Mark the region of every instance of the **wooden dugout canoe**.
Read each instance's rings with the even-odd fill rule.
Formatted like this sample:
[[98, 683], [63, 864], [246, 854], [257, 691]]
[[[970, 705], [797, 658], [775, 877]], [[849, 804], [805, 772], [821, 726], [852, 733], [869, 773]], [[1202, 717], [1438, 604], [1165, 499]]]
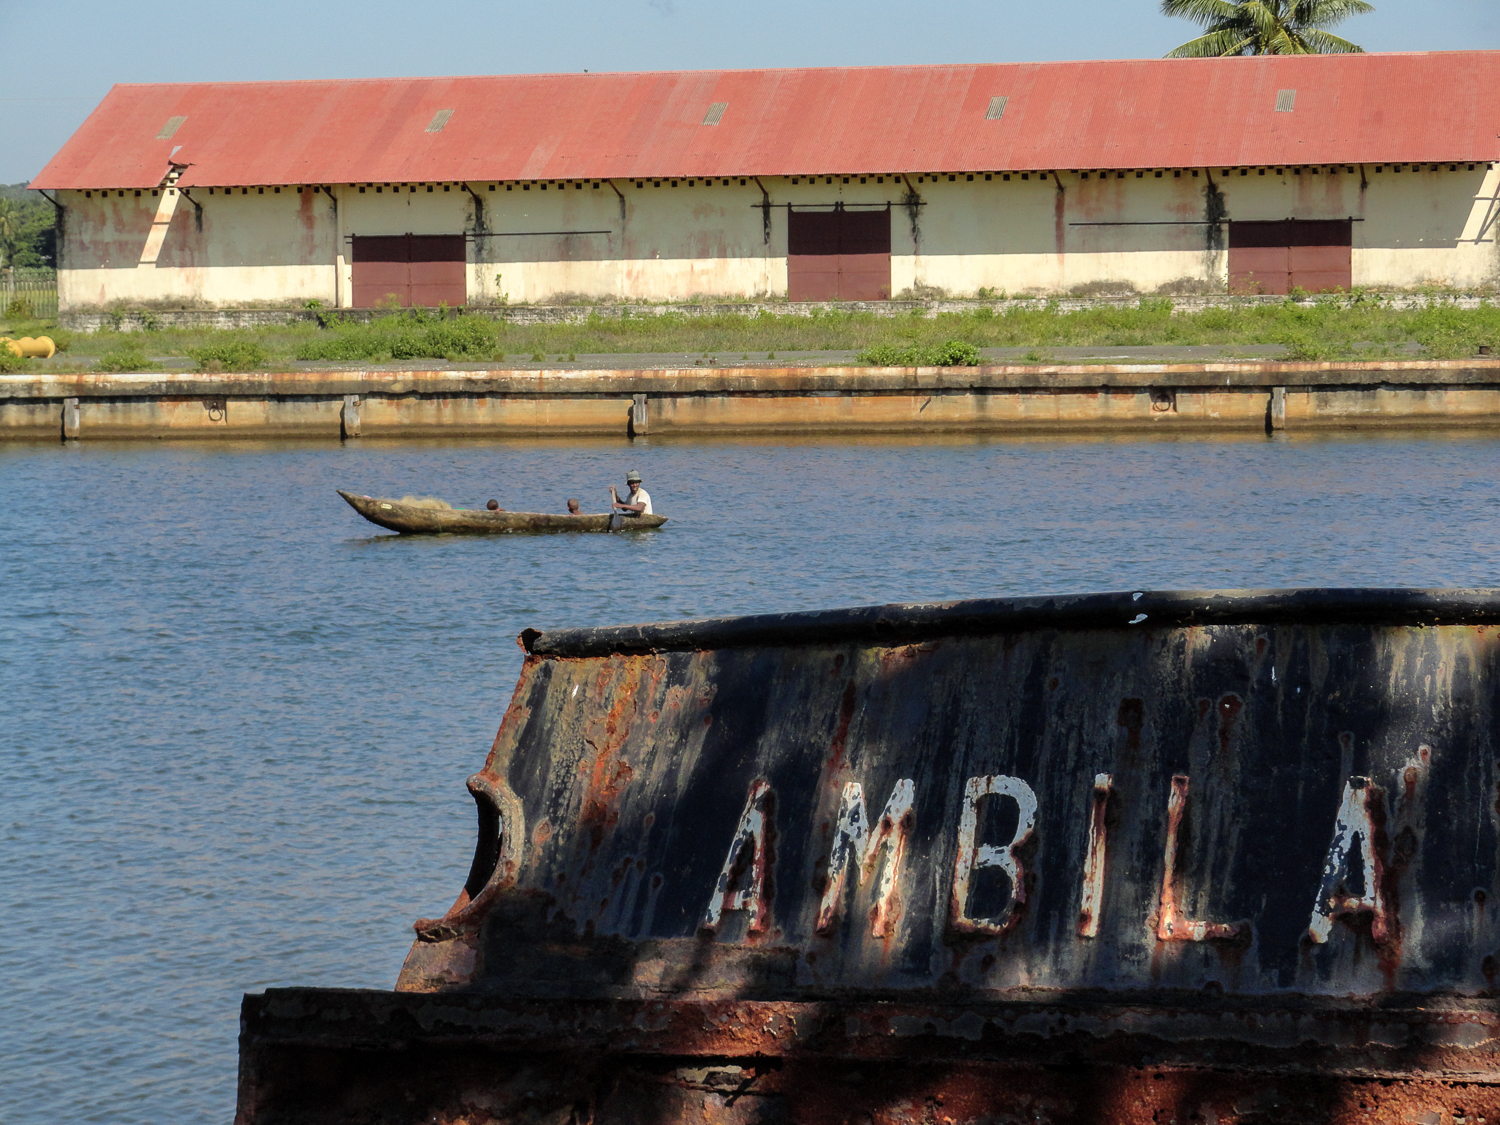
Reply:
[[436, 509], [336, 490], [341, 497], [361, 515], [372, 523], [405, 534], [597, 532], [642, 530], [658, 528], [669, 518], [659, 514], [633, 516], [606, 513], [579, 515], [467, 509]]

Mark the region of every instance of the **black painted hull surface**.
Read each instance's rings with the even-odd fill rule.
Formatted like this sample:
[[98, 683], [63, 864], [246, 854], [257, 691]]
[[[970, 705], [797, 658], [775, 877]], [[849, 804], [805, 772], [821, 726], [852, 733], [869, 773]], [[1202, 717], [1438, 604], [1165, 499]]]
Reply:
[[[446, 916], [420, 921], [395, 993], [288, 990], [245, 999], [241, 1107], [245, 1122], [342, 1120], [315, 1108], [363, 1097], [403, 1122], [456, 1119], [479, 1103], [497, 1120], [699, 1121], [709, 1125], [1027, 1121], [1049, 1125], [1207, 1121], [1341, 1125], [1500, 1120], [1500, 594], [1496, 591], [1312, 590], [1114, 594], [897, 606], [521, 634], [527, 658], [489, 756], [469, 781], [481, 829], [468, 879]], [[315, 1083], [303, 1056], [310, 1048], [327, 1064]]]

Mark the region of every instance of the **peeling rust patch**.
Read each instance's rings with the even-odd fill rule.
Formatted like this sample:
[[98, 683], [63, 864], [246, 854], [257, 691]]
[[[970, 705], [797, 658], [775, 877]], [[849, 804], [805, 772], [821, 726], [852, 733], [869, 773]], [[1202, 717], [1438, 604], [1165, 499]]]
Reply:
[[838, 723], [831, 742], [829, 760], [829, 771], [832, 775], [842, 766], [849, 732], [855, 713], [857, 697], [857, 690], [855, 681], [851, 679], [847, 683], [840, 703]]
[[1229, 753], [1230, 743], [1236, 722], [1244, 705], [1242, 698], [1234, 693], [1226, 693], [1219, 701], [1217, 707], [1220, 723], [1218, 735], [1220, 752], [1225, 754]]

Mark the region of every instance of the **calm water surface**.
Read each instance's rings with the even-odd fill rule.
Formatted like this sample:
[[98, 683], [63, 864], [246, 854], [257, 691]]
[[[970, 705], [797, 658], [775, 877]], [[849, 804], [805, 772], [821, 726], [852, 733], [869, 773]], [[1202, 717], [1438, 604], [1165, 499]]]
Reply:
[[[469, 869], [474, 814], [462, 780], [482, 762], [514, 683], [519, 630], [895, 601], [1117, 589], [1321, 585], [1500, 585], [1500, 438], [1388, 435], [1372, 438], [1262, 440], [465, 444], [0, 446], [0, 911], [0, 1122], [228, 1123], [233, 1114], [238, 1000], [244, 991], [285, 984], [391, 987], [411, 937], [410, 921], [444, 911]], [[362, 521], [332, 493], [336, 486], [385, 495], [437, 493], [456, 503], [560, 511], [568, 495], [602, 511], [605, 486], [636, 466], [670, 525], [663, 533], [630, 536], [397, 539]]]

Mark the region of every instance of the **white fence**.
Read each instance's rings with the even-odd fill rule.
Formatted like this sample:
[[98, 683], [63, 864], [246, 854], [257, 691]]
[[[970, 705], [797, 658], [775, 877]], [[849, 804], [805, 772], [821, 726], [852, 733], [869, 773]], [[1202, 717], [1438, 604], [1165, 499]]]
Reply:
[[50, 319], [56, 317], [58, 309], [57, 271], [48, 269], [0, 269], [0, 311], [9, 319]]

